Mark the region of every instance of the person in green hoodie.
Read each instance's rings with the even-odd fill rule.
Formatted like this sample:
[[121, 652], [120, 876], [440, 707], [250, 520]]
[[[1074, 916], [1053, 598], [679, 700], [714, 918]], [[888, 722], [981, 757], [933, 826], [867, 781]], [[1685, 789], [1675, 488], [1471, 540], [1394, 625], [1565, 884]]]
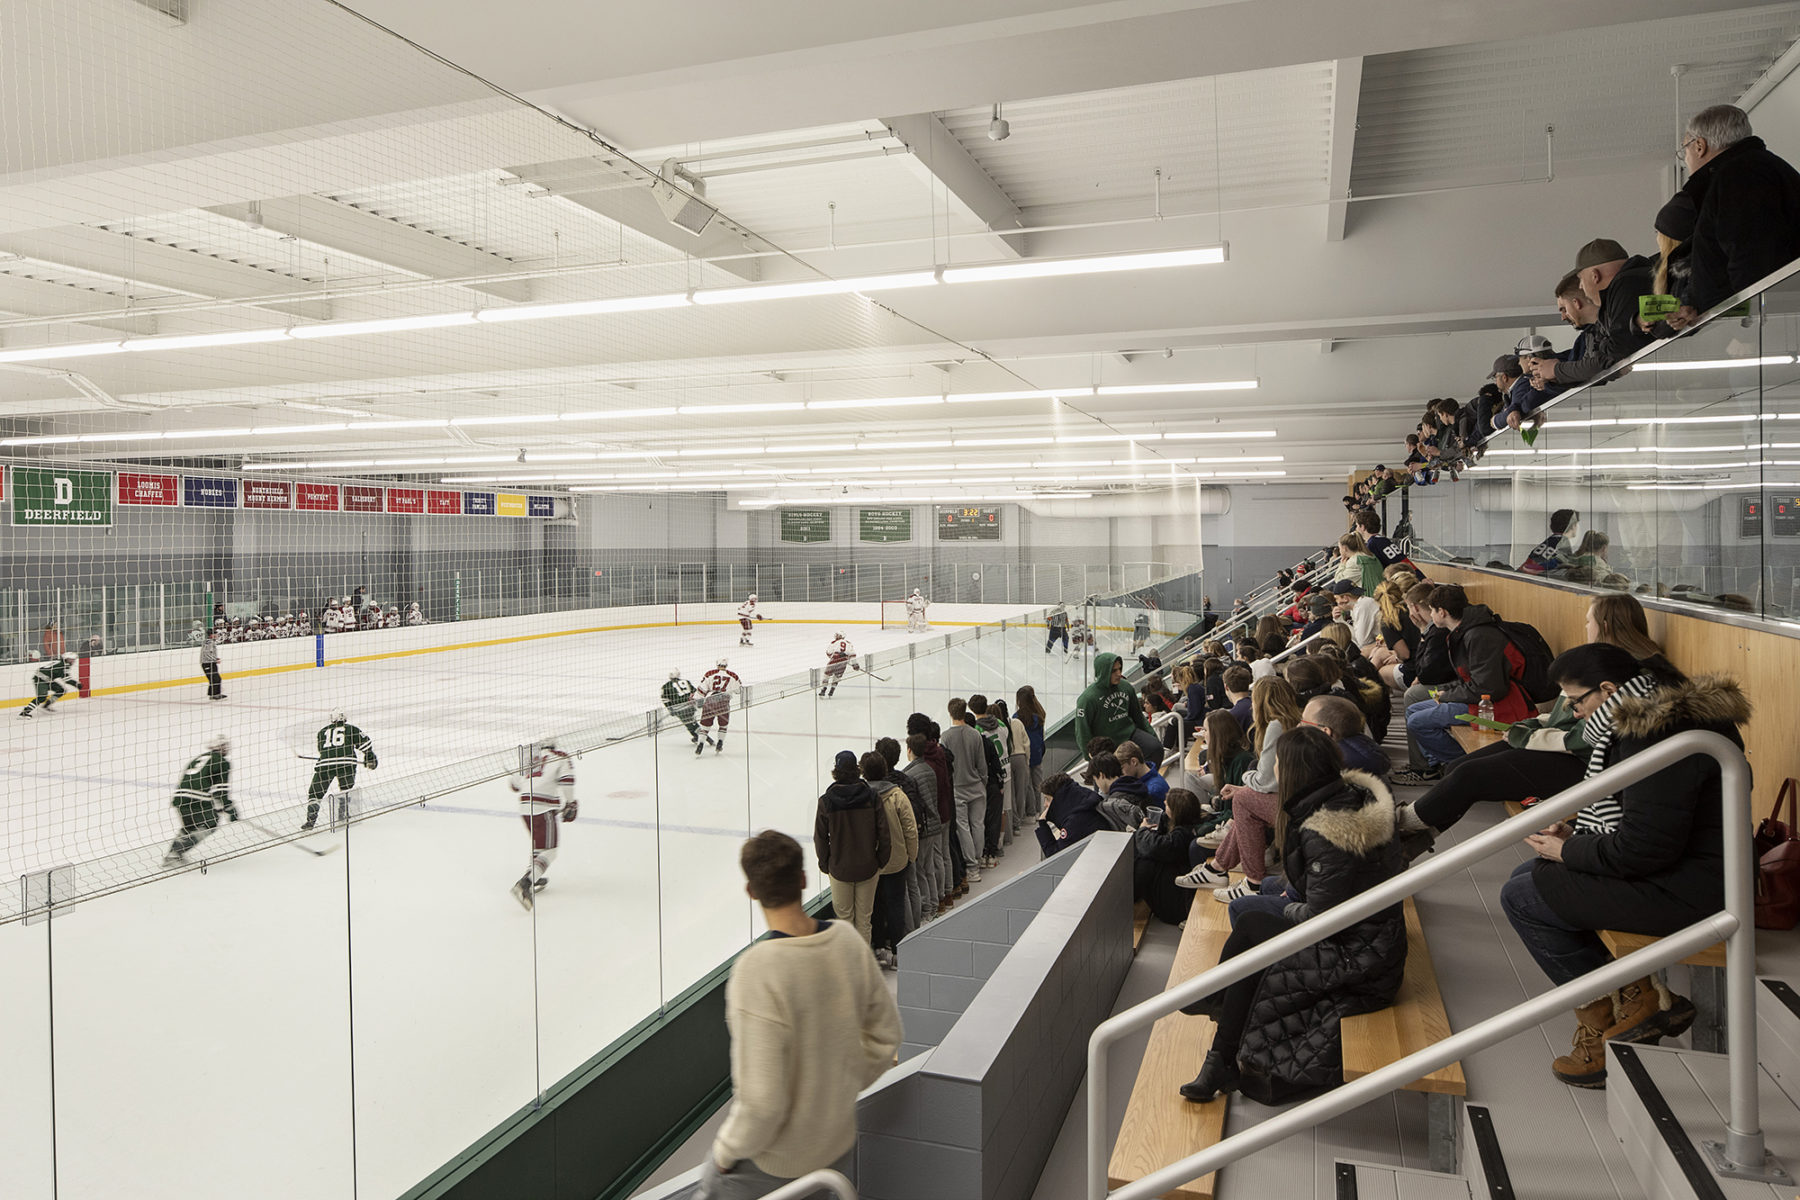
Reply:
[[1094, 736], [1107, 736], [1117, 743], [1130, 739], [1143, 748], [1146, 762], [1160, 763], [1164, 751], [1159, 737], [1151, 728], [1142, 703], [1134, 688], [1123, 680], [1124, 663], [1117, 654], [1100, 653], [1094, 659], [1095, 682], [1082, 692], [1077, 701], [1076, 716], [1077, 745], [1086, 746]]

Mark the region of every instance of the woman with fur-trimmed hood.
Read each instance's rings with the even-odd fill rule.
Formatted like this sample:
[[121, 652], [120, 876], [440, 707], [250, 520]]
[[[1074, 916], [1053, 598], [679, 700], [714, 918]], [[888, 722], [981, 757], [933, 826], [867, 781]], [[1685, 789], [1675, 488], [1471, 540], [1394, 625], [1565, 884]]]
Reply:
[[[1722, 791], [1718, 763], [1709, 756], [1695, 754], [1584, 808], [1573, 826], [1562, 822], [1525, 840], [1540, 857], [1521, 866], [1502, 888], [1501, 905], [1526, 947], [1554, 985], [1564, 984], [1613, 961], [1597, 932], [1606, 928], [1661, 937], [1718, 912], [1724, 904]], [[1739, 727], [1750, 719], [1751, 706], [1737, 683], [1726, 675], [1700, 675], [1648, 691], [1633, 688], [1644, 669], [1629, 651], [1607, 643], [1591, 643], [1563, 653], [1548, 668], [1593, 749], [1590, 773], [1610, 767], [1678, 733], [1693, 730], [1715, 731], [1741, 747]], [[1649, 975], [1576, 1009], [1577, 1029], [1571, 1051], [1552, 1062], [1553, 1074], [1573, 1086], [1604, 1087], [1606, 1041], [1650, 1042], [1686, 1031], [1695, 1017], [1692, 1004]]]
[[[1203, 1103], [1235, 1089], [1262, 1103], [1276, 1103], [1342, 1083], [1341, 1018], [1390, 1006], [1404, 975], [1407, 943], [1403, 906], [1397, 903], [1183, 1010], [1213, 1017], [1218, 1027], [1199, 1076], [1180, 1090], [1185, 1098]], [[1395, 836], [1394, 802], [1387, 786], [1371, 774], [1343, 769], [1342, 755], [1328, 733], [1302, 726], [1284, 736], [1276, 751], [1281, 804], [1276, 831], [1286, 875], [1285, 902], [1267, 895], [1234, 905], [1234, 928], [1221, 953], [1221, 961], [1288, 931], [1295, 925], [1399, 874], [1405, 860]]]

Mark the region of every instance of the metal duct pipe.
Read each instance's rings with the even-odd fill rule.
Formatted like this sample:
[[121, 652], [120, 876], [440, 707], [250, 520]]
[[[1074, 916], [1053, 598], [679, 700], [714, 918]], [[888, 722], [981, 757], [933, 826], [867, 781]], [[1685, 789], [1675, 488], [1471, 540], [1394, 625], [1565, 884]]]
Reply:
[[1230, 511], [1230, 489], [1220, 486], [1205, 486], [1197, 489], [1188, 487], [1167, 489], [1159, 491], [1093, 495], [1086, 499], [1023, 498], [1016, 501], [1019, 507], [1037, 516], [1080, 519], [1095, 519], [1121, 517], [1218, 516]]

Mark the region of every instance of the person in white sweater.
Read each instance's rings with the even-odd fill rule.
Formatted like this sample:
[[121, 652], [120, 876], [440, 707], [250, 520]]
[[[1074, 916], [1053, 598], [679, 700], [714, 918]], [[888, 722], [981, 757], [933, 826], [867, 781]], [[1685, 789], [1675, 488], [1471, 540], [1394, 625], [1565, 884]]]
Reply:
[[726, 989], [726, 1018], [731, 1037], [733, 1099], [695, 1194], [703, 1200], [744, 1200], [764, 1196], [795, 1178], [828, 1166], [855, 1180], [856, 1096], [894, 1064], [902, 1032], [898, 1009], [866, 940], [846, 921], [817, 921], [804, 911], [805, 870], [800, 844], [781, 832], [766, 831], [748, 839], [739, 855], [748, 894], [760, 904], [771, 934], [738, 957]]

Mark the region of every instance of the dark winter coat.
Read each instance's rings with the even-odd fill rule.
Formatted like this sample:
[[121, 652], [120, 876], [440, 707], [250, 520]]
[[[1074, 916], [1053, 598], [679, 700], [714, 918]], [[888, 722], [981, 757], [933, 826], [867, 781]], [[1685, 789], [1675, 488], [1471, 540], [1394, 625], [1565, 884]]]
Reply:
[[1559, 362], [1555, 371], [1554, 382], [1566, 386], [1587, 383], [1601, 375], [1610, 366], [1648, 344], [1653, 338], [1638, 327], [1639, 297], [1654, 293], [1654, 263], [1648, 257], [1631, 255], [1601, 294], [1598, 317], [1590, 330], [1583, 358]]
[[1374, 739], [1364, 733], [1340, 740], [1338, 744], [1347, 768], [1384, 778], [1390, 772], [1392, 764], [1387, 754]]
[[[1573, 926], [1659, 935], [1671, 933], [1718, 911], [1723, 905], [1723, 848], [1721, 783], [1717, 763], [1708, 756], [1692, 756], [1621, 790], [1617, 795], [1624, 814], [1611, 834], [1574, 836], [1564, 842], [1562, 862], [1539, 860], [1533, 870], [1533, 884], [1557, 915]], [[1608, 768], [1682, 731], [1713, 730], [1742, 746], [1738, 727], [1749, 720], [1752, 708], [1736, 682], [1724, 675], [1702, 675], [1644, 697], [1620, 701], [1605, 761]]]
[[951, 824], [954, 820], [954, 795], [951, 768], [947, 754], [938, 741], [929, 741], [917, 761], [924, 762], [932, 772], [936, 783], [935, 801], [938, 811], [940, 824]]
[[1130, 776], [1121, 776], [1110, 784], [1102, 803], [1104, 808], [1115, 816], [1114, 823], [1126, 829], [1134, 829], [1141, 824], [1146, 814], [1145, 810], [1154, 802], [1149, 795], [1145, 780], [1134, 778]]
[[1190, 869], [1189, 848], [1198, 832], [1191, 826], [1169, 826], [1166, 818], [1159, 829], [1139, 829], [1133, 834], [1134, 850], [1134, 899], [1146, 902], [1157, 919], [1169, 925], [1178, 925], [1187, 920], [1196, 892], [1178, 886], [1174, 881]]
[[1044, 719], [1028, 714], [1019, 718], [1026, 728], [1029, 747], [1028, 766], [1038, 766], [1042, 762], [1045, 749], [1045, 730]]
[[1076, 744], [1084, 748], [1094, 736], [1111, 737], [1116, 744], [1131, 739], [1135, 731], [1153, 732], [1134, 688], [1122, 678], [1117, 685], [1110, 683], [1112, 667], [1120, 659], [1113, 653], [1100, 653], [1094, 658], [1094, 681], [1078, 698], [1076, 716]]
[[1701, 313], [1800, 257], [1800, 172], [1768, 149], [1761, 138], [1752, 136], [1733, 144], [1695, 172], [1691, 182], [1705, 189], [1699, 203], [1689, 257], [1689, 276], [1679, 298]]
[[888, 776], [905, 792], [914, 814], [915, 823], [921, 837], [935, 834], [942, 825], [936, 809], [936, 784], [928, 765], [918, 759], [904, 767], [892, 770]]
[[1066, 838], [1055, 841], [1051, 853], [1066, 849], [1105, 827], [1105, 822], [1098, 812], [1101, 799], [1098, 793], [1070, 778], [1062, 784], [1052, 797], [1046, 820], [1053, 826], [1067, 831]]
[[1496, 720], [1508, 723], [1536, 715], [1536, 707], [1525, 694], [1520, 682], [1524, 669], [1524, 657], [1497, 624], [1494, 613], [1486, 605], [1468, 605], [1458, 627], [1450, 635], [1450, 655], [1460, 682], [1444, 689], [1438, 698], [1441, 703], [1460, 703], [1475, 707], [1483, 694], [1493, 702]]
[[[1407, 942], [1403, 905], [1397, 903], [1270, 966], [1257, 989], [1238, 1054], [1244, 1095], [1269, 1105], [1342, 1082], [1341, 1018], [1390, 1006], [1399, 989], [1405, 969]], [[1395, 804], [1385, 784], [1366, 773], [1345, 771], [1341, 778], [1290, 802], [1288, 844], [1283, 859], [1289, 890], [1299, 897], [1285, 912], [1298, 922], [1352, 898], [1398, 874], [1406, 864], [1395, 837]]]
[[853, 883], [874, 879], [888, 858], [890, 843], [889, 827], [879, 801], [867, 783], [859, 779], [848, 782], [833, 782], [819, 799], [815, 822], [815, 850], [821, 875]]

